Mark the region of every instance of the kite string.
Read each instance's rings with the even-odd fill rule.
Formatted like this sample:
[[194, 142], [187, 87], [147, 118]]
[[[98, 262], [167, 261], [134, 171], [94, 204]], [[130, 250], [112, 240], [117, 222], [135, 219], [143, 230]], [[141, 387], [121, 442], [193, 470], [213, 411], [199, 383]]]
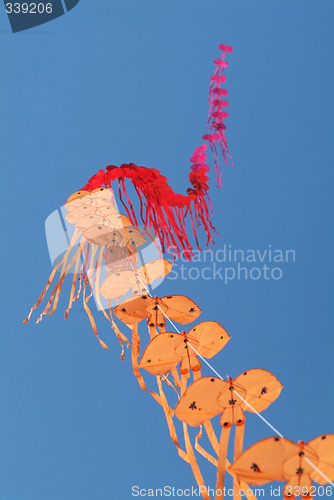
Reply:
[[334, 487], [334, 483], [316, 466], [306, 457], [304, 456], [305, 461], [315, 469], [319, 474], [320, 475], [327, 481], [328, 481], [331, 486]]
[[[234, 391], [237, 396], [261, 419], [264, 423], [280, 437], [284, 439], [284, 437], [269, 421], [253, 408], [253, 406], [249, 403], [236, 391]], [[214, 368], [204, 357], [200, 355], [196, 349], [189, 343], [187, 339], [187, 343], [201, 360], [216, 374], [218, 378], [224, 381], [225, 380]], [[307, 462], [334, 488], [334, 483], [317, 467], [306, 457], [304, 457]], [[175, 324], [162, 309], [158, 303], [157, 305], [162, 313], [176, 331], [177, 333], [181, 333]], [[154, 298], [146, 284], [142, 281], [140, 276], [138, 274], [137, 277], [151, 298]], [[131, 261], [125, 251], [124, 252], [134, 272], [136, 271]]]

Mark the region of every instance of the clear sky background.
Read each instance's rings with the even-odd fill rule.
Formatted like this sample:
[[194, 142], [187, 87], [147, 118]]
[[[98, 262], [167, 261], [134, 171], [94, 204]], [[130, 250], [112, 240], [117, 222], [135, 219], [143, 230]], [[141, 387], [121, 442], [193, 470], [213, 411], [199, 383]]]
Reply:
[[[86, 500], [131, 499], [131, 485], [154, 488], [170, 485], [183, 489], [195, 484], [190, 468], [179, 457], [170, 440], [163, 413], [151, 397], [140, 389], [132, 373], [129, 352], [124, 363], [119, 358], [119, 345], [105, 321], [99, 317], [98, 328], [111, 349], [104, 352], [92, 333], [86, 314], [78, 306], [64, 322], [63, 314], [70, 289], [67, 283], [57, 312], [40, 323], [21, 324], [44, 286], [51, 269], [44, 231], [44, 220], [97, 171], [107, 165], [132, 162], [161, 170], [176, 191], [184, 192], [188, 186], [189, 158], [205, 132], [208, 85], [219, 43], [231, 44], [235, 50], [228, 58], [227, 85], [230, 103], [227, 136], [236, 167], [224, 167], [224, 190], [217, 190], [211, 172], [211, 189], [215, 225], [219, 233], [214, 251], [228, 245], [241, 249], [294, 249], [297, 260], [281, 264], [282, 280], [234, 280], [226, 284], [220, 280], [166, 280], [157, 291], [161, 295], [176, 293], [189, 295], [203, 310], [200, 320], [218, 320], [231, 335], [231, 342], [211, 363], [224, 377], [227, 373], [233, 377], [250, 368], [264, 368], [275, 374], [285, 387], [280, 397], [264, 414], [288, 439], [305, 441], [334, 430], [333, 385], [333, 208], [333, 5], [330, 0], [248, 1], [81, 1], [71, 12], [44, 26], [12, 35], [4, 7], [0, 6], [1, 79], [2, 282], [1, 303], [1, 466], [0, 497], [4, 500]], [[270, 430], [254, 415], [247, 414], [245, 447], [272, 434]], [[214, 467], [200, 459], [208, 485], [214, 486]]]

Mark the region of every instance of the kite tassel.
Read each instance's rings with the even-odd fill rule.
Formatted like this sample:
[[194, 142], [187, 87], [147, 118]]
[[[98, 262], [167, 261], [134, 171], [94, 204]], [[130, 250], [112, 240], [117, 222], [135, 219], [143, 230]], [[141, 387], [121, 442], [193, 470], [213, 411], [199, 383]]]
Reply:
[[36, 323], [40, 322], [45, 314], [52, 315], [56, 311], [63, 283], [67, 274], [70, 270], [73, 265], [79, 258], [83, 245], [84, 244], [80, 243], [77, 251], [68, 264], [67, 263], [70, 252], [73, 248], [73, 245], [70, 245], [63, 259], [63, 264], [59, 280], [58, 281], [52, 292], [49, 300], [44, 310], [41, 314]]
[[[235, 431], [234, 452], [234, 463], [237, 459], [242, 454], [244, 435], [245, 425], [244, 423], [241, 425], [236, 425]], [[240, 485], [238, 480], [236, 476], [233, 477], [233, 482], [234, 500], [238, 500], [242, 496], [240, 493]]]
[[[46, 294], [53, 280], [57, 270], [62, 265], [61, 273], [61, 277], [66, 267], [67, 262], [70, 252], [78, 238], [79, 238], [80, 234], [76, 228], [73, 234], [71, 241], [64, 256], [62, 261], [57, 264], [53, 269], [50, 275], [47, 283], [45, 287], [34, 306], [32, 307], [28, 316], [23, 323], [26, 324], [30, 319], [32, 313], [39, 305], [42, 301]], [[36, 323], [40, 322], [42, 318], [43, 314], [42, 313]], [[52, 302], [52, 300], [50, 304], [45, 311], [47, 312]], [[58, 284], [60, 280], [59, 280], [54, 290], [56, 289]]]
[[120, 357], [124, 362], [124, 344], [125, 342], [127, 348], [131, 347], [130, 346], [130, 343], [126, 336], [121, 332], [116, 324], [112, 315], [112, 311], [110, 307], [109, 312], [110, 310], [110, 319], [108, 316], [109, 321], [111, 321], [111, 324], [115, 334], [120, 344], [121, 348], [121, 353]]
[[[204, 428], [210, 443], [215, 452], [218, 457], [219, 455], [219, 443], [210, 420], [204, 423]], [[200, 445], [199, 446], [199, 441], [202, 436], [201, 429], [196, 437], [196, 441], [195, 448], [200, 454], [218, 468], [218, 462], [216, 458], [215, 458]], [[251, 489], [248, 484], [244, 481], [240, 481], [240, 486], [243, 490], [244, 494], [248, 500], [257, 500], [256, 496], [253, 494]], [[231, 464], [226, 458], [226, 470]], [[229, 470], [229, 474], [234, 478], [232, 479], [237, 479], [234, 474], [233, 475]]]
[[75, 269], [73, 276], [71, 289], [70, 294], [69, 303], [64, 315], [65, 321], [68, 317], [68, 315], [73, 303], [75, 299], [74, 298], [75, 288], [77, 280], [79, 267], [80, 261], [79, 257], [76, 262]]
[[221, 436], [219, 446], [219, 451], [217, 472], [216, 491], [215, 500], [219, 500], [224, 497], [224, 484], [227, 455], [228, 444], [231, 427], [230, 426], [225, 428], [223, 426], [222, 429]]

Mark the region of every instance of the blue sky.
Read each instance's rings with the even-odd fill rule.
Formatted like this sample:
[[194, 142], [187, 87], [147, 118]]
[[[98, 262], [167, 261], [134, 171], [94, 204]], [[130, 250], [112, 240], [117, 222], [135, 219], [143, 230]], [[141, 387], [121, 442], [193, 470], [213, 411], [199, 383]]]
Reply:
[[[111, 350], [102, 351], [81, 308], [74, 309], [65, 323], [63, 316], [70, 284], [65, 287], [59, 310], [40, 324], [21, 324], [46, 282], [51, 269], [44, 231], [44, 220], [101, 168], [130, 161], [161, 170], [176, 191], [184, 192], [188, 186], [189, 158], [205, 130], [208, 85], [219, 43], [231, 44], [235, 50], [228, 58], [227, 85], [230, 103], [227, 136], [236, 167], [224, 167], [224, 190], [216, 190], [212, 171], [211, 192], [217, 236], [214, 251], [228, 247], [246, 250], [293, 249], [296, 262], [281, 263], [282, 280], [235, 279], [226, 284], [221, 280], [165, 280], [158, 290], [159, 295], [178, 293], [188, 295], [203, 309], [199, 320], [217, 320], [228, 330], [232, 341], [211, 362], [221, 374], [235, 376], [249, 368], [264, 368], [275, 374], [284, 386], [281, 396], [264, 414], [288, 439], [307, 441], [320, 434], [333, 431], [333, 248], [333, 55], [333, 4], [329, 1], [184, 1], [98, 2], [83, 0], [69, 13], [46, 25], [13, 35], [2, 6], [0, 20], [1, 56], [1, 147], [3, 212], [1, 366], [1, 498], [8, 500], [105, 500], [112, 498], [131, 499], [131, 485], [153, 488], [169, 485], [185, 489], [195, 483], [189, 466], [182, 462], [169, 439], [163, 413], [153, 399], [141, 391], [133, 375], [129, 355], [121, 362], [118, 343], [101, 317], [97, 323]], [[247, 415], [245, 446], [273, 434], [256, 416]], [[212, 465], [199, 461], [210, 486], [215, 485]], [[208, 263], [183, 264], [201, 270]]]

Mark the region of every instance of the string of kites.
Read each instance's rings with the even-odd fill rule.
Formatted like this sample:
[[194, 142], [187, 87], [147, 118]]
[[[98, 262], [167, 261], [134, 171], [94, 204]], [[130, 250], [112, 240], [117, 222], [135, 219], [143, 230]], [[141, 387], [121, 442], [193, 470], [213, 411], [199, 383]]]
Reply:
[[[111, 165], [95, 174], [81, 190], [70, 196], [65, 205], [67, 221], [74, 229], [71, 241], [60, 262], [55, 265], [43, 291], [24, 322], [28, 322], [32, 313], [43, 301], [58, 271], [59, 277], [36, 323], [56, 310], [65, 276], [72, 271], [73, 275], [68, 306], [65, 312], [65, 320], [73, 304], [82, 294], [83, 304], [95, 335], [104, 349], [109, 349], [99, 335], [88, 301], [93, 295], [99, 308], [112, 327], [121, 345], [121, 358], [124, 359], [124, 343], [129, 347], [130, 342], [115, 322], [114, 315], [131, 330], [131, 354], [133, 370], [141, 388], [149, 393], [163, 409], [171, 438], [177, 449], [179, 456], [190, 465], [204, 499], [210, 500], [194, 449], [217, 468], [215, 499], [223, 497], [225, 470], [233, 477], [234, 498], [244, 495], [250, 500], [257, 500], [248, 485], [262, 485], [271, 481], [284, 481], [283, 498], [312, 498], [312, 480], [323, 485], [334, 481], [334, 434], [327, 434], [317, 437], [308, 443], [301, 441], [295, 443], [285, 438], [260, 415], [280, 394], [283, 386], [274, 375], [263, 369], [250, 369], [233, 379], [225, 380], [214, 370], [217, 377], [201, 376], [201, 361], [213, 369], [207, 360], [222, 350], [231, 337], [217, 321], [204, 321], [186, 331], [181, 330], [174, 324], [186, 325], [196, 320], [202, 311], [188, 296], [171, 295], [160, 298], [151, 294], [148, 287], [156, 280], [164, 277], [172, 270], [172, 264], [161, 257], [170, 244], [189, 258], [194, 254], [187, 232], [187, 220], [190, 221], [197, 247], [200, 249], [196, 228], [202, 226], [207, 236], [207, 244], [211, 243], [214, 230], [211, 220], [212, 208], [208, 192], [207, 146], [204, 142], [191, 157], [190, 187], [185, 195], [175, 193], [158, 170], [126, 163], [119, 167]], [[233, 50], [230, 46], [220, 45], [221, 56], [216, 60], [209, 91], [209, 115], [207, 123], [208, 133], [203, 136], [212, 151], [216, 172], [217, 186], [222, 186], [222, 170], [219, 160], [219, 150], [225, 163], [231, 157], [226, 140], [224, 119], [228, 118], [224, 71], [228, 64], [224, 57]], [[243, 452], [246, 411], [259, 415], [278, 435], [259, 441]], [[138, 250], [150, 237], [159, 251], [159, 258], [139, 265]], [[126, 189], [126, 180], [130, 180], [138, 199], [140, 219], [144, 227], [139, 227], [136, 211]], [[150, 341], [142, 353], [139, 322], [147, 320]], [[231, 426], [235, 426], [233, 464], [226, 459]], [[120, 214], [116, 206], [111, 183], [117, 181], [120, 200], [127, 215]], [[141, 370], [154, 376], [158, 387], [155, 391], [148, 389]], [[175, 416], [181, 421], [185, 450], [181, 447], [175, 424]], [[199, 444], [204, 430], [214, 451], [214, 455]], [[177, 396], [178, 403], [173, 410], [166, 396], [166, 387]], [[219, 440], [211, 420], [219, 414], [221, 430]], [[200, 427], [193, 444], [189, 434], [188, 427]], [[166, 327], [166, 319], [172, 327], [173, 331]], [[157, 235], [160, 247], [152, 235]]]

